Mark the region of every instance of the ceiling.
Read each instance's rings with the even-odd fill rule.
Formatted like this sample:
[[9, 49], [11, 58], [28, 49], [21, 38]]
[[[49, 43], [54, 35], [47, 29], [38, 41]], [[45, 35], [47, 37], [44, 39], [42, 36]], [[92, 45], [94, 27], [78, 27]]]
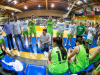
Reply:
[[[17, 2], [16, 5], [14, 1], [16, 0], [5, 0], [0, 0], [0, 5], [3, 5], [11, 7], [16, 8], [23, 11], [23, 12], [33, 10], [43, 10], [41, 9], [53, 10], [68, 11], [67, 8], [67, 6], [68, 8], [70, 4], [71, 5], [74, 3], [72, 2], [76, 0], [17, 0], [15, 1]], [[75, 4], [73, 8], [73, 10], [78, 9], [80, 9], [84, 7], [82, 6], [86, 6], [93, 5], [95, 2], [95, 4], [99, 4], [100, 2], [100, 0], [81, 0], [82, 3], [79, 5], [80, 4]], [[6, 9], [8, 10], [4, 9], [0, 9], [0, 12], [1, 10], [3, 15], [6, 14], [11, 14], [11, 12], [12, 12], [19, 13], [11, 10]], [[24, 8], [26, 5], [28, 9], [24, 9]], [[53, 3], [54, 7], [52, 7], [52, 5]], [[39, 4], [41, 7], [38, 7]]]

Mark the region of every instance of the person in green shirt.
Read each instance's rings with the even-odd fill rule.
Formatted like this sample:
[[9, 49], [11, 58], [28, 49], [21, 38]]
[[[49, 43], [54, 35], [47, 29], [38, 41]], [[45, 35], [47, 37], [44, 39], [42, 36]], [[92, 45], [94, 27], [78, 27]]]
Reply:
[[89, 58], [90, 64], [91, 64], [99, 60], [100, 58], [100, 35], [97, 40], [97, 43], [98, 47], [97, 47], [92, 55], [90, 53]]
[[2, 59], [5, 54], [9, 54], [7, 55], [12, 56], [10, 55], [15, 56], [13, 55], [8, 51], [4, 49], [2, 50], [0, 47], [0, 59]]
[[33, 33], [36, 41], [36, 45], [38, 48], [37, 39], [36, 35], [37, 35], [35, 26], [36, 22], [36, 20], [34, 20], [35, 16], [36, 15], [32, 15], [31, 18], [31, 20], [29, 20], [28, 25], [30, 29], [30, 44], [32, 47], [32, 35]]
[[91, 75], [100, 75], [100, 64], [92, 73]]
[[[76, 41], [76, 45], [77, 45], [74, 49], [72, 53], [68, 56], [69, 62], [70, 63], [69, 68], [72, 73], [76, 73], [82, 70], [85, 70], [89, 65], [89, 60], [86, 49], [83, 44], [83, 39], [82, 38], [78, 38]], [[76, 59], [73, 61], [71, 60], [69, 60], [75, 55], [77, 56], [73, 59]], [[76, 61], [76, 63], [74, 62], [75, 61]], [[88, 52], [89, 54], [89, 51]], [[83, 57], [84, 57], [84, 58], [83, 59]]]
[[[85, 27], [84, 27], [82, 22], [79, 23], [81, 24], [77, 26], [76, 37], [76, 41], [78, 37], [82, 38], [85, 32]], [[76, 46], [76, 45], [75, 44], [75, 46]]]
[[[53, 21], [51, 16], [50, 15], [48, 19], [50, 19], [44, 22], [44, 27], [47, 29], [47, 34], [48, 32], [51, 36], [51, 40], [52, 42], [53, 34], [53, 28], [55, 27], [55, 22]], [[45, 24], [47, 24], [47, 28], [45, 25]], [[54, 23], [54, 27], [53, 26]], [[51, 42], [51, 44], [52, 44], [52, 43]]]
[[49, 50], [48, 58], [47, 62], [48, 64], [48, 68], [51, 74], [56, 75], [64, 75], [68, 70], [68, 60], [67, 49], [63, 47], [62, 42], [62, 38], [60, 37], [56, 37], [54, 38], [53, 39], [53, 43], [52, 41], [53, 49], [51, 50]]

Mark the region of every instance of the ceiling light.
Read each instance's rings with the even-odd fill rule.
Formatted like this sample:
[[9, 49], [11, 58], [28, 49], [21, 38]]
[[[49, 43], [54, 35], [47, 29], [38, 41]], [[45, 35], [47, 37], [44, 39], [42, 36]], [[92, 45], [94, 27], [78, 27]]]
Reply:
[[79, 0], [76, 4], [80, 5], [82, 2], [80, 1]]
[[24, 6], [24, 9], [28, 9], [27, 6]]
[[14, 13], [11, 13], [11, 15], [14, 15]]
[[39, 4], [38, 7], [41, 7]]
[[67, 7], [67, 10], [71, 9], [69, 8], [71, 7]]
[[14, 4], [17, 4], [17, 1], [14, 1]]
[[54, 4], [52, 4], [51, 7], [54, 7]]
[[8, 2], [11, 2], [11, 0], [8, 0]]

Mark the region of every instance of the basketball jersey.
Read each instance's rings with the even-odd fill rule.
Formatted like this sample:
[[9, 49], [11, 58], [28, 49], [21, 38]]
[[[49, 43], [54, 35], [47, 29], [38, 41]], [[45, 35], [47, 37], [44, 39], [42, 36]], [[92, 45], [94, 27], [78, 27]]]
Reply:
[[91, 34], [90, 29], [95, 35], [96, 33], [96, 32], [95, 28], [89, 27], [88, 30], [89, 31], [88, 34], [87, 39], [89, 39], [93, 41], [93, 37], [94, 37], [92, 33]]
[[[66, 24], [64, 22], [61, 23], [61, 22], [57, 22], [57, 26], [59, 26], [59, 27], [57, 27], [57, 32], [61, 33], [63, 30], [65, 30], [66, 27]], [[60, 25], [60, 26], [59, 26]]]
[[52, 28], [53, 26], [53, 21], [51, 21], [47, 20], [47, 28]]
[[[33, 26], [33, 30], [35, 28], [35, 24], [31, 22], [29, 23], [32, 28]], [[34, 18], [32, 21], [35, 22]]]
[[75, 30], [76, 30], [76, 25], [75, 24], [71, 25], [70, 23], [69, 28], [69, 32], [67, 33], [73, 35]]
[[28, 31], [28, 21], [26, 20], [27, 21], [22, 21], [23, 32], [24, 31]]
[[[58, 73], [59, 74], [64, 73], [68, 71], [68, 59], [67, 54], [65, 57], [61, 52], [61, 51], [58, 46], [54, 48], [53, 49], [51, 53], [51, 57], [52, 61], [51, 66], [52, 66], [52, 70], [55, 74]], [[67, 53], [67, 48], [66, 51]]]
[[97, 56], [89, 63], [91, 64], [99, 60], [100, 58], [100, 46], [98, 46], [99, 48], [99, 54], [95, 55]]
[[79, 45], [79, 52], [80, 53], [76, 54], [76, 65], [81, 68], [84, 69], [88, 66], [86, 65], [90, 65], [88, 63], [90, 62], [86, 60], [89, 60], [87, 58], [87, 54], [85, 49], [83, 45]]
[[[86, 67], [90, 66], [89, 65], [89, 55], [90, 54], [86, 53]], [[84, 48], [86, 47], [84, 46], [86, 45], [82, 44]], [[86, 49], [85, 50], [86, 52]]]

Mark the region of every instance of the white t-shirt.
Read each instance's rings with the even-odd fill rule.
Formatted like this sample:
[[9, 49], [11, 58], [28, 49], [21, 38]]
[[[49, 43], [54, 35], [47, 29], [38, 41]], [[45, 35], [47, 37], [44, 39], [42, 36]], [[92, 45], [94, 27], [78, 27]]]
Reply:
[[44, 43], [48, 41], [52, 42], [51, 41], [51, 35], [48, 33], [46, 33], [45, 37], [42, 33], [40, 36], [40, 40], [43, 42], [41, 43]]
[[76, 30], [76, 25], [75, 24], [71, 25], [70, 23], [69, 27], [69, 31], [68, 34], [74, 35], [74, 33]]
[[87, 39], [93, 40], [93, 36], [94, 37], [90, 31], [91, 30], [95, 35], [96, 33], [96, 29], [91, 27], [89, 27], [88, 30], [88, 34]]
[[28, 20], [24, 21], [22, 21], [23, 32], [24, 31], [28, 31]]
[[[66, 27], [66, 24], [64, 22], [61, 23], [61, 22], [57, 22], [57, 25], [55, 25], [60, 27], [57, 27], [57, 32], [61, 33], [63, 30], [65, 30]], [[59, 26], [60, 25], [60, 26]]]
[[[0, 27], [0, 32], [4, 31], [3, 30], [1, 26]], [[0, 39], [4, 38], [3, 37], [2, 33], [0, 36]]]

